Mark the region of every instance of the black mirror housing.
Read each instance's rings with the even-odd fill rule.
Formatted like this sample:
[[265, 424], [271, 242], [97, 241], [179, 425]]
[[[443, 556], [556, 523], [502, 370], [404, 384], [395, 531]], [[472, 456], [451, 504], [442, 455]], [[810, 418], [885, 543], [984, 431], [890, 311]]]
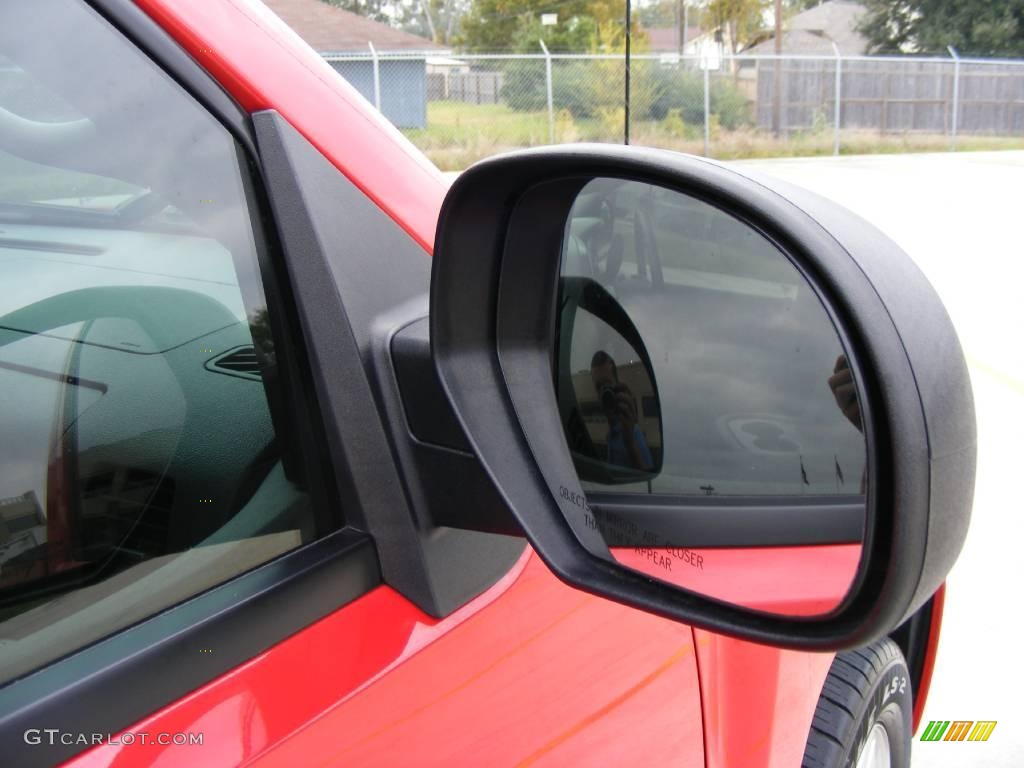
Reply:
[[[934, 594], [955, 561], [966, 535], [972, 505], [976, 447], [973, 402], [967, 368], [954, 328], [937, 294], [908, 256], [876, 228], [827, 199], [774, 180], [755, 179], [714, 162], [663, 151], [603, 145], [578, 145], [519, 152], [483, 161], [462, 174], [450, 189], [438, 223], [431, 287], [430, 332], [432, 354], [441, 384], [476, 456], [505, 504], [545, 563], [568, 584], [644, 610], [737, 637], [785, 647], [821, 650], [860, 646], [890, 632]], [[860, 565], [847, 595], [834, 611], [815, 617], [779, 616], [726, 603], [633, 572], [616, 563], [598, 532], [560, 423], [552, 370], [561, 247], [570, 208], [584, 184], [598, 177], [633, 180], [677, 191], [716, 207], [751, 226], [785, 253], [830, 310], [862, 392], [861, 410], [871, 479]]]

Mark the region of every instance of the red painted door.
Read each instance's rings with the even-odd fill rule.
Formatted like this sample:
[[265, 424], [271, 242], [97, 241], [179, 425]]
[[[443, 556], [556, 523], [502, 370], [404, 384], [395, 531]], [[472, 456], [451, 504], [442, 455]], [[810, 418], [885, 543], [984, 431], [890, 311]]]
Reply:
[[128, 730], [131, 734], [203, 733], [204, 744], [179, 746], [135, 743], [102, 745], [67, 763], [75, 767], [183, 765], [193, 759], [209, 765], [311, 766], [634, 765], [704, 765], [702, 719], [693, 632], [689, 628], [564, 587], [529, 550], [511, 572], [483, 595], [442, 621], [432, 620], [387, 587], [381, 587]]

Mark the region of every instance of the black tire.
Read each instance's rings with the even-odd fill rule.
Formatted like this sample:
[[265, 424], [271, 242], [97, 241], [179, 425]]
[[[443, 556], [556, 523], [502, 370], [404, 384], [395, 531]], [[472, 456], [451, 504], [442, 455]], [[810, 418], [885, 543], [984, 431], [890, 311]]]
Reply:
[[902, 652], [893, 641], [886, 639], [867, 647], [838, 654], [831, 667], [816, 708], [802, 764], [803, 768], [851, 768], [855, 765], [875, 724], [882, 725], [888, 739], [891, 768], [909, 768], [912, 733], [912, 697], [910, 675]]

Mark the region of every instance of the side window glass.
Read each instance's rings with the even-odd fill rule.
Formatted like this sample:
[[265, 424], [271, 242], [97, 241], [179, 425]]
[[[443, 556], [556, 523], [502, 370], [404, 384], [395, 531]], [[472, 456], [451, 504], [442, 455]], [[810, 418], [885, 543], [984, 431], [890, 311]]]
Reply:
[[[854, 384], [837, 331], [809, 282], [771, 241], [747, 224], [702, 201], [674, 191], [631, 181], [597, 179], [584, 186], [569, 215], [563, 252], [559, 352], [556, 376], [561, 414], [576, 466], [587, 490], [694, 496], [861, 496], [865, 491], [866, 452]], [[609, 318], [628, 316], [611, 325]]]
[[309, 495], [285, 467], [268, 394], [274, 369], [273, 318], [267, 312], [235, 140], [202, 107], [83, 2], [46, 0], [46, 13], [33, 2], [0, 5], [0, 568], [0, 684], [201, 592], [319, 536]]

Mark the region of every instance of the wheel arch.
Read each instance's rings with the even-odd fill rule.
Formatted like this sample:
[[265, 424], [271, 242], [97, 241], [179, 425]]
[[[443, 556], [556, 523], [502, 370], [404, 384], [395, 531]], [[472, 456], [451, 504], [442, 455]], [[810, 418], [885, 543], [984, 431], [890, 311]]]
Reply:
[[928, 695], [935, 663], [943, 612], [945, 593], [944, 583], [931, 599], [888, 636], [901, 648], [911, 675], [912, 690], [914, 695], [913, 716], [913, 732], [917, 732]]

